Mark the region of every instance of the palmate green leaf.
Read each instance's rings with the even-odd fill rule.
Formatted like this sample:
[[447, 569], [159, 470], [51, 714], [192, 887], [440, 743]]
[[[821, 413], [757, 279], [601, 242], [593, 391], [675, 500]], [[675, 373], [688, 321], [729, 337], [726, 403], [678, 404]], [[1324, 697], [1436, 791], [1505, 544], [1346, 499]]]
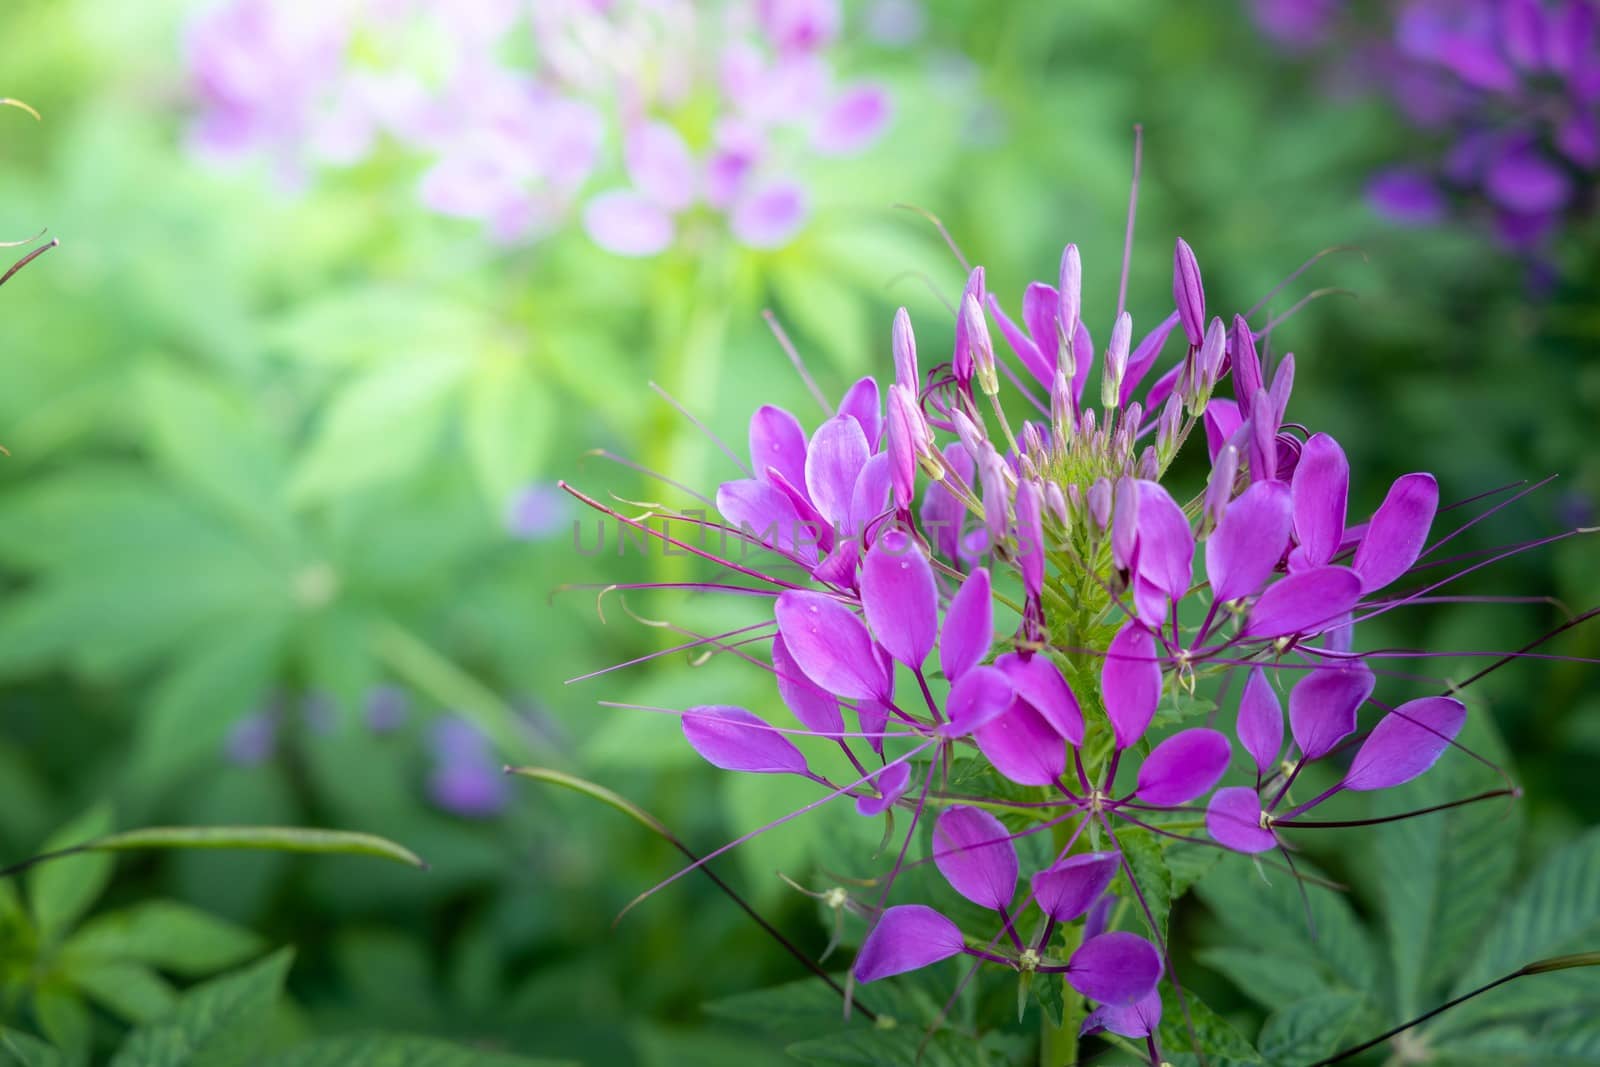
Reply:
[[[1485, 934], [1469, 966], [1461, 973], [1455, 992], [1463, 992], [1511, 972], [1533, 960], [1570, 951], [1592, 950], [1600, 939], [1600, 829], [1594, 829], [1549, 857], [1514, 895]], [[1594, 1004], [1600, 997], [1600, 970], [1580, 969], [1527, 977], [1488, 993], [1446, 1014], [1428, 1028], [1430, 1033], [1443, 1037], [1489, 1020], [1546, 1012], [1566, 1004]]]
[[[1369, 937], [1349, 903], [1334, 891], [1307, 884], [1304, 899], [1294, 878], [1285, 872], [1263, 868], [1230, 857], [1197, 885], [1196, 892], [1238, 942], [1314, 967], [1343, 990], [1360, 991], [1378, 988], [1379, 965]], [[1317, 875], [1316, 869], [1304, 861], [1296, 861], [1303, 873]], [[1309, 926], [1306, 909], [1307, 901], [1310, 907]]]
[[319, 1038], [297, 1044], [274, 1056], [252, 1062], [260, 1067], [423, 1067], [577, 1067], [569, 1061], [534, 1059], [512, 1054], [475, 1048], [430, 1038], [383, 1034]]
[[1268, 1064], [1309, 1064], [1332, 1054], [1349, 1042], [1354, 1027], [1368, 1012], [1363, 994], [1355, 993], [1325, 993], [1283, 1007], [1269, 1016], [1258, 1039], [1260, 1053]]
[[1200, 962], [1209, 969], [1221, 974], [1252, 999], [1270, 1008], [1282, 1007], [1305, 998], [1331, 994], [1328, 986], [1317, 970], [1306, 966], [1301, 962], [1282, 958], [1255, 948], [1214, 948], [1201, 951], [1198, 955]]
[[254, 965], [207, 982], [186, 992], [168, 1015], [129, 1034], [111, 1061], [111, 1067], [237, 1067], [261, 1061], [263, 1036], [273, 1017], [293, 955], [287, 948]]
[[[1513, 876], [1521, 811], [1517, 805], [1483, 803], [1373, 827], [1372, 838], [1385, 939], [1394, 973], [1398, 1017], [1410, 1017], [1442, 1000], [1500, 905]], [[1421, 810], [1497, 787], [1499, 779], [1488, 767], [1452, 754], [1421, 779], [1403, 788], [1385, 792], [1376, 811]], [[1460, 742], [1490, 759], [1503, 762], [1503, 749], [1480, 716], [1472, 716]]]
[[[104, 855], [83, 855], [68, 857], [51, 866], [40, 867], [29, 872], [26, 882], [28, 901], [39, 936], [47, 943], [64, 936], [89, 909], [104, 890], [111, 876], [112, 858]], [[100, 837], [112, 828], [110, 808], [98, 806], [63, 827], [44, 843], [43, 852], [52, 852], [75, 845], [87, 838]]]
[[825, 1067], [858, 1064], [874, 1067], [1006, 1067], [1027, 1062], [1028, 1041], [1019, 1035], [992, 1033], [979, 1038], [942, 1031], [925, 1040], [922, 1032], [899, 1029], [856, 1030], [841, 1036], [797, 1042], [786, 1047], [789, 1055], [803, 1063]]
[[5, 1029], [0, 1031], [0, 1064], [4, 1067], [68, 1067], [69, 1061], [65, 1055], [44, 1041], [17, 1030]]
[[85, 1062], [92, 1042], [93, 1019], [90, 1010], [78, 992], [59, 983], [52, 983], [36, 990], [33, 996], [33, 1010], [43, 1034], [73, 1064]]
[[178, 902], [154, 900], [93, 917], [84, 923], [63, 946], [63, 957], [94, 963], [120, 961], [139, 963], [183, 977], [196, 977], [238, 964], [260, 952], [266, 946], [257, 935], [236, 924]]
[[1161, 987], [1163, 1006], [1162, 1020], [1157, 1033], [1158, 1043], [1164, 1055], [1177, 1067], [1187, 1067], [1200, 1061], [1193, 1051], [1197, 1046], [1205, 1052], [1205, 1062], [1214, 1067], [1262, 1063], [1263, 1059], [1248, 1040], [1190, 990], [1184, 990], [1181, 1003], [1170, 982], [1163, 982]]
[[69, 968], [66, 973], [88, 999], [128, 1023], [137, 1024], [153, 1021], [170, 1011], [176, 999], [176, 994], [171, 984], [152, 969], [142, 964], [125, 961], [89, 963]]

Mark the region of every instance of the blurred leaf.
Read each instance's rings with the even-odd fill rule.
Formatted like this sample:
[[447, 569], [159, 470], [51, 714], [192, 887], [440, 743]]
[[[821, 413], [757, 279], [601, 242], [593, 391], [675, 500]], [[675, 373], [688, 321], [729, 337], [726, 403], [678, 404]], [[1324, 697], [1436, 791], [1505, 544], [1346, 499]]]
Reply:
[[331, 404], [304, 456], [297, 462], [291, 482], [290, 497], [298, 503], [322, 502], [345, 492], [392, 480], [420, 467], [441, 430], [448, 400], [471, 364], [462, 356], [416, 356], [385, 363], [347, 386]]
[[777, 317], [807, 363], [815, 368], [814, 357], [820, 352], [842, 375], [853, 376], [860, 374], [864, 365], [863, 350], [869, 335], [867, 309], [856, 290], [839, 280], [826, 270], [785, 260], [774, 268], [771, 279], [777, 300]]
[[321, 1038], [299, 1044], [265, 1060], [257, 1061], [261, 1067], [423, 1067], [576, 1067], [569, 1061], [533, 1059], [511, 1054], [454, 1044], [430, 1038], [375, 1034], [376, 1035]]
[[250, 967], [207, 982], [185, 992], [169, 1015], [154, 1023], [139, 1027], [125, 1039], [111, 1062], [112, 1067], [234, 1067], [260, 1061], [262, 1033], [276, 1007], [294, 953], [287, 948]]
[[240, 963], [265, 948], [261, 938], [240, 926], [178, 902], [153, 900], [91, 918], [64, 944], [63, 955], [94, 960], [138, 962], [184, 977], [197, 977]]
[[1259, 1038], [1260, 1053], [1270, 1063], [1308, 1063], [1328, 1056], [1350, 1042], [1352, 1025], [1364, 1012], [1364, 997], [1358, 993], [1327, 993], [1294, 1003], [1278, 1010], [1269, 1017]]
[[0, 1031], [0, 1054], [4, 1055], [0, 1061], [11, 1067], [67, 1067], [68, 1061], [63, 1054], [43, 1041], [17, 1030], [7, 1028]]
[[[104, 890], [111, 876], [112, 857], [99, 855], [74, 855], [29, 872], [26, 882], [28, 899], [41, 939], [50, 942], [62, 937], [89, 909]], [[75, 846], [105, 834], [112, 826], [111, 810], [102, 804], [87, 812], [53, 834], [42, 846], [42, 852], [52, 852]]]
[[171, 1009], [176, 999], [172, 986], [152, 969], [138, 963], [122, 961], [107, 963], [97, 963], [71, 969], [71, 978], [88, 998], [126, 1022], [137, 1024], [148, 1022], [160, 1017]]
[[513, 495], [528, 484], [540, 470], [556, 424], [555, 404], [549, 384], [538, 379], [526, 361], [505, 356], [483, 360], [467, 383], [464, 414], [466, 443], [482, 490], [497, 522]]
[[1332, 994], [1317, 971], [1293, 960], [1281, 959], [1255, 948], [1214, 948], [1199, 952], [1198, 959], [1207, 967], [1220, 973], [1251, 998], [1270, 1008], [1282, 1007], [1305, 998]]
[[52, 984], [39, 989], [34, 993], [33, 1006], [35, 1015], [46, 1038], [62, 1052], [70, 1064], [86, 1062], [92, 1039], [93, 1020], [88, 1008], [76, 991]]

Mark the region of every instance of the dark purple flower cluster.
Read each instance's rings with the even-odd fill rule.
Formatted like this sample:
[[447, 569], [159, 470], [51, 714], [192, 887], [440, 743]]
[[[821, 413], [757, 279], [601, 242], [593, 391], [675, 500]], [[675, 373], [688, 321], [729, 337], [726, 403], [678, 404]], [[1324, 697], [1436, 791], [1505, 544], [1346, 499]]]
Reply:
[[1298, 52], [1326, 45], [1343, 82], [1376, 87], [1387, 93], [1406, 120], [1424, 132], [1433, 154], [1390, 167], [1373, 176], [1368, 193], [1377, 210], [1399, 223], [1427, 224], [1457, 213], [1484, 217], [1503, 244], [1524, 254], [1538, 251], [1562, 226], [1591, 212], [1600, 162], [1600, 7], [1592, 0], [1399, 0], [1379, 7], [1392, 17], [1374, 27], [1326, 0], [1254, 0], [1255, 18], [1264, 32]]

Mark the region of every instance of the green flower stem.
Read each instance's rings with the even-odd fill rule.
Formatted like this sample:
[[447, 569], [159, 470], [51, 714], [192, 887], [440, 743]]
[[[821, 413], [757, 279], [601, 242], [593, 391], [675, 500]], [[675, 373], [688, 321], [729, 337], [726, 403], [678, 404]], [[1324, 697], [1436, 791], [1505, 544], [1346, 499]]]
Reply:
[[550, 754], [542, 752], [514, 709], [491, 689], [452, 662], [410, 631], [389, 619], [374, 626], [372, 639], [375, 655], [401, 679], [425, 693], [441, 705], [457, 711], [487, 736], [507, 759], [524, 760]]

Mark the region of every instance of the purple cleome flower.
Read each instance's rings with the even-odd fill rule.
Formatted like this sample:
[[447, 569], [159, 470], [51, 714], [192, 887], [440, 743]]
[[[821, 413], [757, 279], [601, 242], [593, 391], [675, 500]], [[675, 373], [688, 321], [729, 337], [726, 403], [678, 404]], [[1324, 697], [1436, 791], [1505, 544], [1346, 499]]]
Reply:
[[1382, 88], [1407, 120], [1430, 136], [1438, 151], [1432, 158], [1386, 169], [1373, 177], [1367, 193], [1373, 206], [1392, 221], [1412, 225], [1432, 224], [1452, 213], [1485, 217], [1499, 242], [1518, 252], [1535, 253], [1565, 224], [1589, 212], [1600, 171], [1600, 6], [1593, 0], [1395, 0], [1387, 36], [1374, 36], [1369, 28], [1326, 0], [1255, 0], [1254, 13], [1262, 32], [1296, 51], [1328, 45], [1335, 64], [1352, 68], [1351, 81]]
[[[806, 189], [793, 175], [798, 160], [857, 154], [878, 140], [892, 116], [889, 95], [875, 83], [841, 81], [829, 56], [844, 21], [841, 0], [731, 0], [709, 4], [676, 0], [342, 0], [312, 6], [291, 0], [229, 0], [193, 21], [187, 39], [188, 64], [200, 109], [189, 136], [197, 151], [212, 157], [266, 156], [286, 184], [301, 185], [317, 167], [351, 165], [366, 159], [385, 136], [428, 161], [419, 189], [423, 204], [443, 215], [478, 220], [500, 241], [526, 240], [556, 230], [576, 216], [595, 243], [618, 255], [649, 256], [671, 247], [690, 216], [720, 217], [737, 240], [756, 249], [782, 246], [794, 236], [811, 211]], [[703, 145], [682, 132], [710, 125]], [[514, 66], [504, 56], [531, 52], [532, 62]]]
[[[1176, 981], [1167, 947], [1119, 834], [1138, 834], [1249, 855], [1290, 852], [1294, 831], [1337, 824], [1304, 817], [1339, 794], [1395, 788], [1425, 773], [1455, 741], [1467, 713], [1456, 686], [1393, 706], [1377, 697], [1381, 660], [1428, 653], [1356, 650], [1358, 624], [1400, 607], [1427, 602], [1438, 587], [1528, 545], [1425, 578], [1418, 562], [1460, 531], [1428, 541], [1440, 508], [1437, 482], [1425, 472], [1398, 477], [1370, 517], [1349, 514], [1351, 466], [1335, 439], [1288, 421], [1295, 358], [1263, 358], [1269, 327], [1209, 317], [1198, 257], [1179, 239], [1173, 262], [1174, 311], [1138, 341], [1122, 308], [1113, 316], [1096, 410], [1084, 402], [1095, 354], [1081, 301], [1082, 265], [1075, 245], [1065, 248], [1057, 286], [1035, 281], [1022, 296], [1020, 324], [1007, 317], [979, 267], [969, 274], [949, 360], [923, 371], [909, 315], [900, 310], [890, 334], [895, 380], [854, 383], [809, 434], [795, 415], [769, 404], [751, 416], [746, 476], [723, 483], [715, 496], [722, 524], [675, 512], [653, 516], [715, 533], [772, 564], [688, 548], [727, 569], [730, 581], [702, 588], [772, 597], [772, 622], [676, 646], [727, 651], [768, 669], [798, 729], [728, 705], [701, 705], [680, 713], [686, 741], [711, 765], [734, 772], [797, 775], [817, 784], [821, 798], [755, 834], [842, 796], [864, 817], [909, 817], [893, 864], [873, 877], [873, 899], [834, 898], [870, 922], [852, 974], [865, 984], [960, 955], [1023, 975], [1056, 975], [1094, 1005], [1083, 1029], [1145, 1039], [1156, 1063], [1162, 975]], [[895, 896], [903, 871], [930, 861], [957, 894], [995, 916], [986, 929]], [[1198, 429], [1212, 461], [1207, 482], [1176, 497], [1167, 471]], [[1171, 731], [1202, 683], [1215, 686], [1234, 736], [1210, 723]], [[1125, 879], [1140, 929], [1107, 929], [1109, 888]], [[1332, 768], [1334, 785], [1309, 798], [1295, 792], [1308, 766]], [[835, 781], [806, 755], [835, 747], [854, 770]], [[1048, 860], [1025, 871], [1017, 840], [1047, 834]], [[923, 820], [932, 821], [930, 855], [907, 862]], [[1014, 362], [995, 350], [985, 309], [992, 314]], [[754, 833], [710, 853], [657, 886], [657, 890]], [[683, 550], [673, 534], [617, 516]], [[1080, 923], [1069, 950], [1055, 937], [1063, 925]], [[770, 663], [746, 651], [770, 640]], [[1424, 584], [1396, 593], [1394, 585], [1415, 574]], [[1181, 325], [1176, 359], [1162, 355]], [[1515, 794], [1511, 787], [1458, 802]]]
[[434, 804], [447, 812], [466, 818], [490, 818], [501, 813], [509, 801], [508, 781], [487, 737], [466, 719], [456, 715], [449, 715], [435, 723], [429, 735], [432, 766], [427, 779], [427, 791]]

